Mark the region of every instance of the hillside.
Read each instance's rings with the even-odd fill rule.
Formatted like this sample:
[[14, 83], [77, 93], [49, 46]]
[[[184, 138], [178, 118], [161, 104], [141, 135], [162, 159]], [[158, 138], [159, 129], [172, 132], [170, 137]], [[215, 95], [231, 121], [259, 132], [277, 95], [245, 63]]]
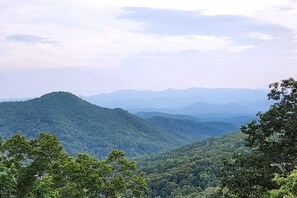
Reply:
[[179, 137], [188, 142], [192, 142], [193, 140], [197, 140], [203, 138], [221, 135], [226, 133], [231, 132], [238, 130], [239, 130], [239, 127], [233, 124], [228, 123], [224, 122], [202, 122], [190, 120], [184, 120], [165, 117], [159, 116], [154, 116], [156, 117], [149, 118], [148, 121], [149, 121], [155, 125], [160, 126], [160, 127], [166, 129], [164, 130], [172, 131], [176, 132]]
[[222, 162], [222, 158], [228, 158], [234, 151], [239, 149], [243, 144], [243, 133], [234, 133], [215, 138], [211, 138], [196, 142], [174, 150], [154, 155], [149, 156], [145, 158], [140, 158], [138, 161], [139, 168], [147, 174], [148, 183], [150, 188], [147, 197], [185, 197], [191, 194], [194, 197], [199, 197], [198, 194], [209, 187], [214, 187], [218, 185], [220, 180], [218, 176], [219, 170]]
[[238, 127], [238, 128], [242, 125], [246, 124], [252, 120], [258, 118], [253, 114], [244, 115], [224, 114], [205, 114], [194, 116], [186, 115], [174, 114], [170, 114], [159, 112], [145, 112], [141, 111], [134, 114], [141, 118], [148, 119], [158, 116], [175, 119], [182, 120], [189, 120], [203, 122], [222, 122], [229, 123]]
[[252, 113], [252, 110], [242, 105], [238, 105], [237, 103], [219, 104], [211, 104], [200, 102], [196, 102], [196, 103], [188, 105], [178, 109], [174, 109], [171, 111], [176, 111], [182, 114], [191, 115], [211, 114], [238, 114], [242, 113], [244, 114], [248, 113]]
[[185, 143], [174, 134], [153, 125], [147, 121], [130, 114], [122, 109], [113, 109], [102, 108], [89, 103], [81, 99], [70, 93], [62, 92], [56, 92], [45, 95], [41, 97], [23, 102], [4, 102], [0, 103], [0, 135], [5, 138], [12, 135], [17, 132], [24, 134], [27, 137], [36, 137], [40, 131], [50, 132], [56, 134], [69, 153], [73, 154], [77, 152], [87, 152], [95, 156], [100, 157], [106, 156], [112, 149], [120, 149], [125, 151], [128, 156], [136, 156], [176, 147]]

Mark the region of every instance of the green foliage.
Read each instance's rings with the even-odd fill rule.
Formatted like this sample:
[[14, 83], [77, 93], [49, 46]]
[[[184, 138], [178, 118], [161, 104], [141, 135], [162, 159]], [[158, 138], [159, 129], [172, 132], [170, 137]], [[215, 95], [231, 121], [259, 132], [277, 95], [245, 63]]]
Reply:
[[3, 165], [1, 161], [0, 164], [0, 195], [6, 197], [12, 197], [13, 193], [14, 195], [16, 191], [16, 186], [17, 182], [15, 177], [13, 174], [14, 170], [11, 169], [13, 168], [8, 168]]
[[53, 161], [54, 161], [58, 158], [61, 151], [62, 147], [56, 137], [43, 133], [41, 133], [38, 138], [30, 140], [26, 140], [22, 135], [18, 134], [8, 139], [2, 144], [1, 155], [2, 155], [1, 162], [7, 170], [9, 170], [8, 175], [12, 174], [12, 178], [15, 178], [15, 184], [13, 187], [15, 190], [15, 197], [26, 197], [29, 192], [28, 190], [33, 187], [33, 186], [37, 180], [42, 177]]
[[[212, 187], [216, 187], [220, 184], [219, 169], [222, 165], [222, 158], [227, 158], [231, 156], [233, 152], [243, 146], [243, 134], [239, 133], [232, 134], [226, 135], [216, 138], [210, 138], [187, 145], [181, 148], [139, 159], [138, 164], [141, 170], [146, 173], [149, 187], [149, 191], [146, 193], [146, 197], [211, 197], [212, 193], [214, 198], [218, 195], [217, 188], [210, 188]], [[217, 191], [215, 192], [208, 192], [210, 191]]]
[[240, 151], [230, 158], [224, 160], [224, 165], [222, 169], [222, 180], [221, 182], [223, 187], [225, 187], [225, 197], [251, 197], [255, 198], [262, 197], [264, 192], [275, 187], [275, 185], [272, 181], [273, 176], [271, 173], [275, 171], [273, 169], [276, 167], [271, 166], [267, 159], [263, 155], [249, 152], [245, 151]]
[[132, 115], [125, 111], [120, 109], [108, 109], [93, 105], [69, 93], [63, 92], [57, 92], [55, 93], [47, 94], [39, 98], [23, 102], [6, 102], [0, 103], [0, 136], [7, 138], [11, 136], [17, 132], [23, 134], [27, 138], [35, 138], [40, 131], [46, 131], [57, 135], [67, 152], [74, 156], [78, 152], [87, 152], [94, 156], [101, 158], [106, 156], [114, 149], [124, 150], [129, 157], [137, 156], [176, 147], [185, 143], [183, 140], [174, 133], [169, 132], [153, 125], [147, 121]]
[[268, 95], [269, 99], [276, 101], [267, 112], [258, 114], [260, 120], [251, 122], [246, 126], [242, 127], [241, 131], [246, 135], [246, 142], [244, 150], [230, 159], [225, 161], [222, 184], [226, 189], [227, 194], [231, 196], [248, 197], [262, 197], [267, 196], [267, 192], [273, 189], [277, 189], [280, 184], [273, 179], [275, 174], [286, 176], [290, 174], [290, 173], [297, 164], [297, 149], [296, 145], [297, 139], [297, 82], [291, 78], [280, 83], [274, 83], [270, 85], [270, 92]]
[[147, 187], [142, 173], [138, 174], [135, 174], [136, 168], [135, 162], [126, 159], [122, 151], [115, 150], [111, 152], [106, 160], [100, 161], [85, 154], [80, 154], [75, 158], [68, 156], [64, 156], [57, 161], [53, 165], [50, 173], [53, 175], [53, 181], [55, 181], [55, 188], [58, 189], [60, 197], [96, 197], [100, 196], [107, 197], [117, 197], [122, 196], [127, 197], [132, 196], [137, 197], [141, 197], [143, 192]]
[[29, 197], [32, 198], [38, 198], [42, 197], [43, 198], [55, 198], [59, 197], [60, 192], [56, 189], [55, 190], [53, 178], [49, 174], [45, 174], [42, 178], [37, 180], [34, 185], [29, 191]]
[[282, 177], [278, 175], [273, 179], [280, 187], [278, 189], [274, 189], [269, 192], [271, 198], [292, 198], [297, 197], [297, 169], [295, 168], [291, 173], [291, 174], [286, 177]]
[[207, 187], [206, 189], [201, 192], [196, 192], [186, 196], [182, 196], [179, 198], [217, 198], [223, 196], [221, 195], [221, 191], [220, 187]]
[[144, 191], [148, 188], [143, 173], [136, 173], [136, 163], [125, 158], [124, 152], [117, 150], [112, 151], [105, 160], [98, 160], [84, 153], [81, 153], [74, 157], [62, 152], [63, 148], [56, 137], [42, 132], [37, 138], [28, 140], [19, 134], [13, 136], [0, 144], [0, 194], [6, 197], [24, 198], [28, 197], [33, 198], [57, 198], [64, 197], [91, 198], [108, 197], [112, 198], [121, 197], [142, 197]]

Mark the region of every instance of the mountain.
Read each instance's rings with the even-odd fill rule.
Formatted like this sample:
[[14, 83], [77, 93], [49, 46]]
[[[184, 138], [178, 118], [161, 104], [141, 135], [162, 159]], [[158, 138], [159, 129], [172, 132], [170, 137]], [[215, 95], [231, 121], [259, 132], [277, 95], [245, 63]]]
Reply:
[[188, 115], [192, 115], [211, 114], [225, 114], [248, 113], [252, 113], [246, 107], [239, 105], [235, 103], [221, 104], [210, 104], [199, 102], [174, 110], [177, 111], [179, 113]]
[[131, 109], [129, 111], [138, 115], [140, 111], [143, 116], [145, 114], [142, 112], [157, 112], [167, 114], [184, 115], [197, 117], [201, 116], [210, 115], [222, 115], [226, 116], [253, 115], [260, 111], [267, 111], [272, 103], [273, 102], [260, 100], [259, 101], [255, 101], [246, 103], [238, 103], [216, 104], [212, 104], [200, 102], [196, 102], [192, 104], [185, 106], [177, 108], [149, 108]]
[[192, 88], [188, 89], [179, 89], [181, 90], [170, 89], [163, 91], [144, 91], [124, 90], [106, 94], [101, 94], [88, 97], [84, 97], [88, 102], [106, 107], [112, 108], [119, 107], [143, 118], [147, 118], [159, 115], [172, 118], [205, 121], [217, 121], [230, 122], [239, 126], [248, 122], [260, 111], [264, 112], [268, 110], [272, 102], [266, 99], [267, 91], [263, 89], [225, 89]]
[[[138, 159], [138, 165], [142, 171], [146, 173], [149, 186], [149, 190], [147, 193], [146, 197], [209, 197], [207, 196], [200, 196], [205, 192], [219, 185], [220, 180], [219, 173], [223, 158], [229, 158], [233, 152], [240, 149], [244, 143], [243, 139], [244, 135], [238, 132], [236, 133], [230, 134], [215, 138], [210, 138], [196, 142], [174, 150], [156, 154], [141, 158]], [[211, 196], [215, 198], [220, 196]]]
[[177, 133], [179, 137], [180, 137], [188, 142], [192, 142], [195, 140], [201, 139], [203, 138], [216, 136], [239, 130], [239, 127], [233, 124], [228, 123], [224, 122], [202, 122], [190, 120], [182, 120], [159, 116], [154, 116], [156, 117], [149, 118], [148, 121], [169, 131], [172, 131]]
[[27, 137], [35, 137], [41, 131], [55, 133], [70, 154], [74, 154], [77, 152], [87, 152], [95, 156], [100, 157], [106, 156], [112, 149], [120, 149], [125, 151], [129, 157], [136, 156], [176, 147], [186, 143], [173, 132], [169, 132], [121, 109], [113, 109], [103, 108], [89, 103], [70, 93], [64, 92], [54, 92], [35, 99], [21, 102], [4, 102], [0, 103], [0, 135], [5, 138], [12, 135], [17, 132], [24, 134]]
[[199, 102], [211, 104], [246, 103], [250, 103], [261, 100], [265, 100], [267, 97], [267, 91], [262, 89], [228, 89], [222, 88], [218, 89], [198, 88], [192, 88], [188, 89], [170, 89], [163, 91], [142, 91], [126, 90], [118, 91], [107, 94], [101, 94], [88, 97], [83, 97], [88, 101], [95, 104], [102, 106], [111, 108], [115, 108], [120, 107], [129, 110], [133, 110], [133, 108], [135, 113], [137, 109], [143, 109], [178, 108], [193, 104]]
[[134, 114], [137, 116], [145, 119], [147, 119], [152, 118], [158, 116], [169, 118], [183, 120], [188, 120], [199, 121], [200, 119], [194, 116], [186, 115], [175, 114], [171, 114], [159, 112], [147, 112], [141, 111]]
[[0, 102], [13, 102], [22, 101], [26, 101], [31, 99], [33, 98], [11, 98], [1, 99], [0, 97]]
[[240, 114], [242, 115], [255, 114], [260, 111], [267, 111], [272, 103], [270, 101], [264, 100], [258, 100], [258, 101], [238, 103], [214, 104], [210, 104], [199, 102], [176, 109], [174, 109], [170, 110], [176, 113], [190, 115], [196, 115], [211, 114], [215, 114], [219, 115], [220, 114], [224, 115], [229, 114], [237, 115]]
[[242, 125], [244, 125], [254, 119], [257, 119], [256, 114], [202, 114], [194, 116], [189, 115], [173, 114], [158, 112], [147, 112], [141, 111], [134, 114], [140, 117], [145, 119], [149, 119], [158, 116], [175, 119], [182, 120], [189, 120], [203, 122], [222, 122], [229, 123], [238, 127], [238, 128]]

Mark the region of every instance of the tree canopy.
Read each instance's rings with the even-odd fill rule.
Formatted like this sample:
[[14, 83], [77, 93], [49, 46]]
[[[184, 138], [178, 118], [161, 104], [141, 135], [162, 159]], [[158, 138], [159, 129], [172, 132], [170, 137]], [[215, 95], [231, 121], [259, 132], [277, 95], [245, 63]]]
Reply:
[[228, 134], [220, 137], [201, 140], [177, 149], [144, 157], [137, 160], [140, 170], [146, 173], [146, 178], [148, 183], [149, 189], [146, 193], [146, 197], [154, 198], [157, 197], [178, 198], [191, 197], [195, 198], [200, 197], [212, 197], [208, 194], [213, 193], [217, 194], [218, 188], [220, 181], [219, 174], [219, 170], [222, 165], [222, 158], [227, 158], [231, 156], [233, 152], [243, 146], [243, 134], [237, 132], [237, 133]]
[[105, 160], [98, 160], [84, 153], [80, 153], [75, 158], [63, 152], [63, 148], [58, 140], [55, 136], [44, 133], [40, 133], [38, 137], [34, 139], [25, 139], [22, 135], [18, 134], [4, 141], [0, 141], [0, 194], [6, 197], [19, 198], [28, 197], [32, 198], [49, 197], [77, 197], [81, 198], [86, 197], [90, 198], [109, 197], [142, 197], [143, 192], [147, 188], [143, 173], [137, 173], [135, 162], [125, 158], [124, 152], [117, 150], [112, 151]]
[[289, 79], [274, 83], [270, 85], [270, 92], [267, 97], [275, 102], [266, 113], [258, 113], [258, 120], [254, 120], [247, 125], [242, 127], [241, 131], [246, 134], [245, 147], [243, 151], [239, 152], [230, 159], [226, 160], [222, 173], [223, 178], [222, 183], [228, 196], [251, 197], [263, 197], [268, 195], [271, 190], [280, 188], [280, 183], [275, 178], [276, 174], [279, 178], [288, 176], [297, 164], [297, 148], [296, 144], [297, 140], [297, 81], [290, 77]]

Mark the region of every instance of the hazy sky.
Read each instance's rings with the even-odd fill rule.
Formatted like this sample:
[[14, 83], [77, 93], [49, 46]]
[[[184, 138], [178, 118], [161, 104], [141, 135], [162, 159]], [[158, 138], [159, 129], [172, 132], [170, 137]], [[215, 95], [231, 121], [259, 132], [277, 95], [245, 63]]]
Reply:
[[69, 91], [81, 95], [89, 95], [122, 89], [159, 90], [170, 88], [212, 87], [249, 88], [266, 88], [269, 83], [290, 77], [297, 77], [297, 0], [156, 0], [19, 0], [1, 0], [0, 5], [0, 98], [10, 98], [34, 96], [38, 96], [48, 92], [62, 90]]

